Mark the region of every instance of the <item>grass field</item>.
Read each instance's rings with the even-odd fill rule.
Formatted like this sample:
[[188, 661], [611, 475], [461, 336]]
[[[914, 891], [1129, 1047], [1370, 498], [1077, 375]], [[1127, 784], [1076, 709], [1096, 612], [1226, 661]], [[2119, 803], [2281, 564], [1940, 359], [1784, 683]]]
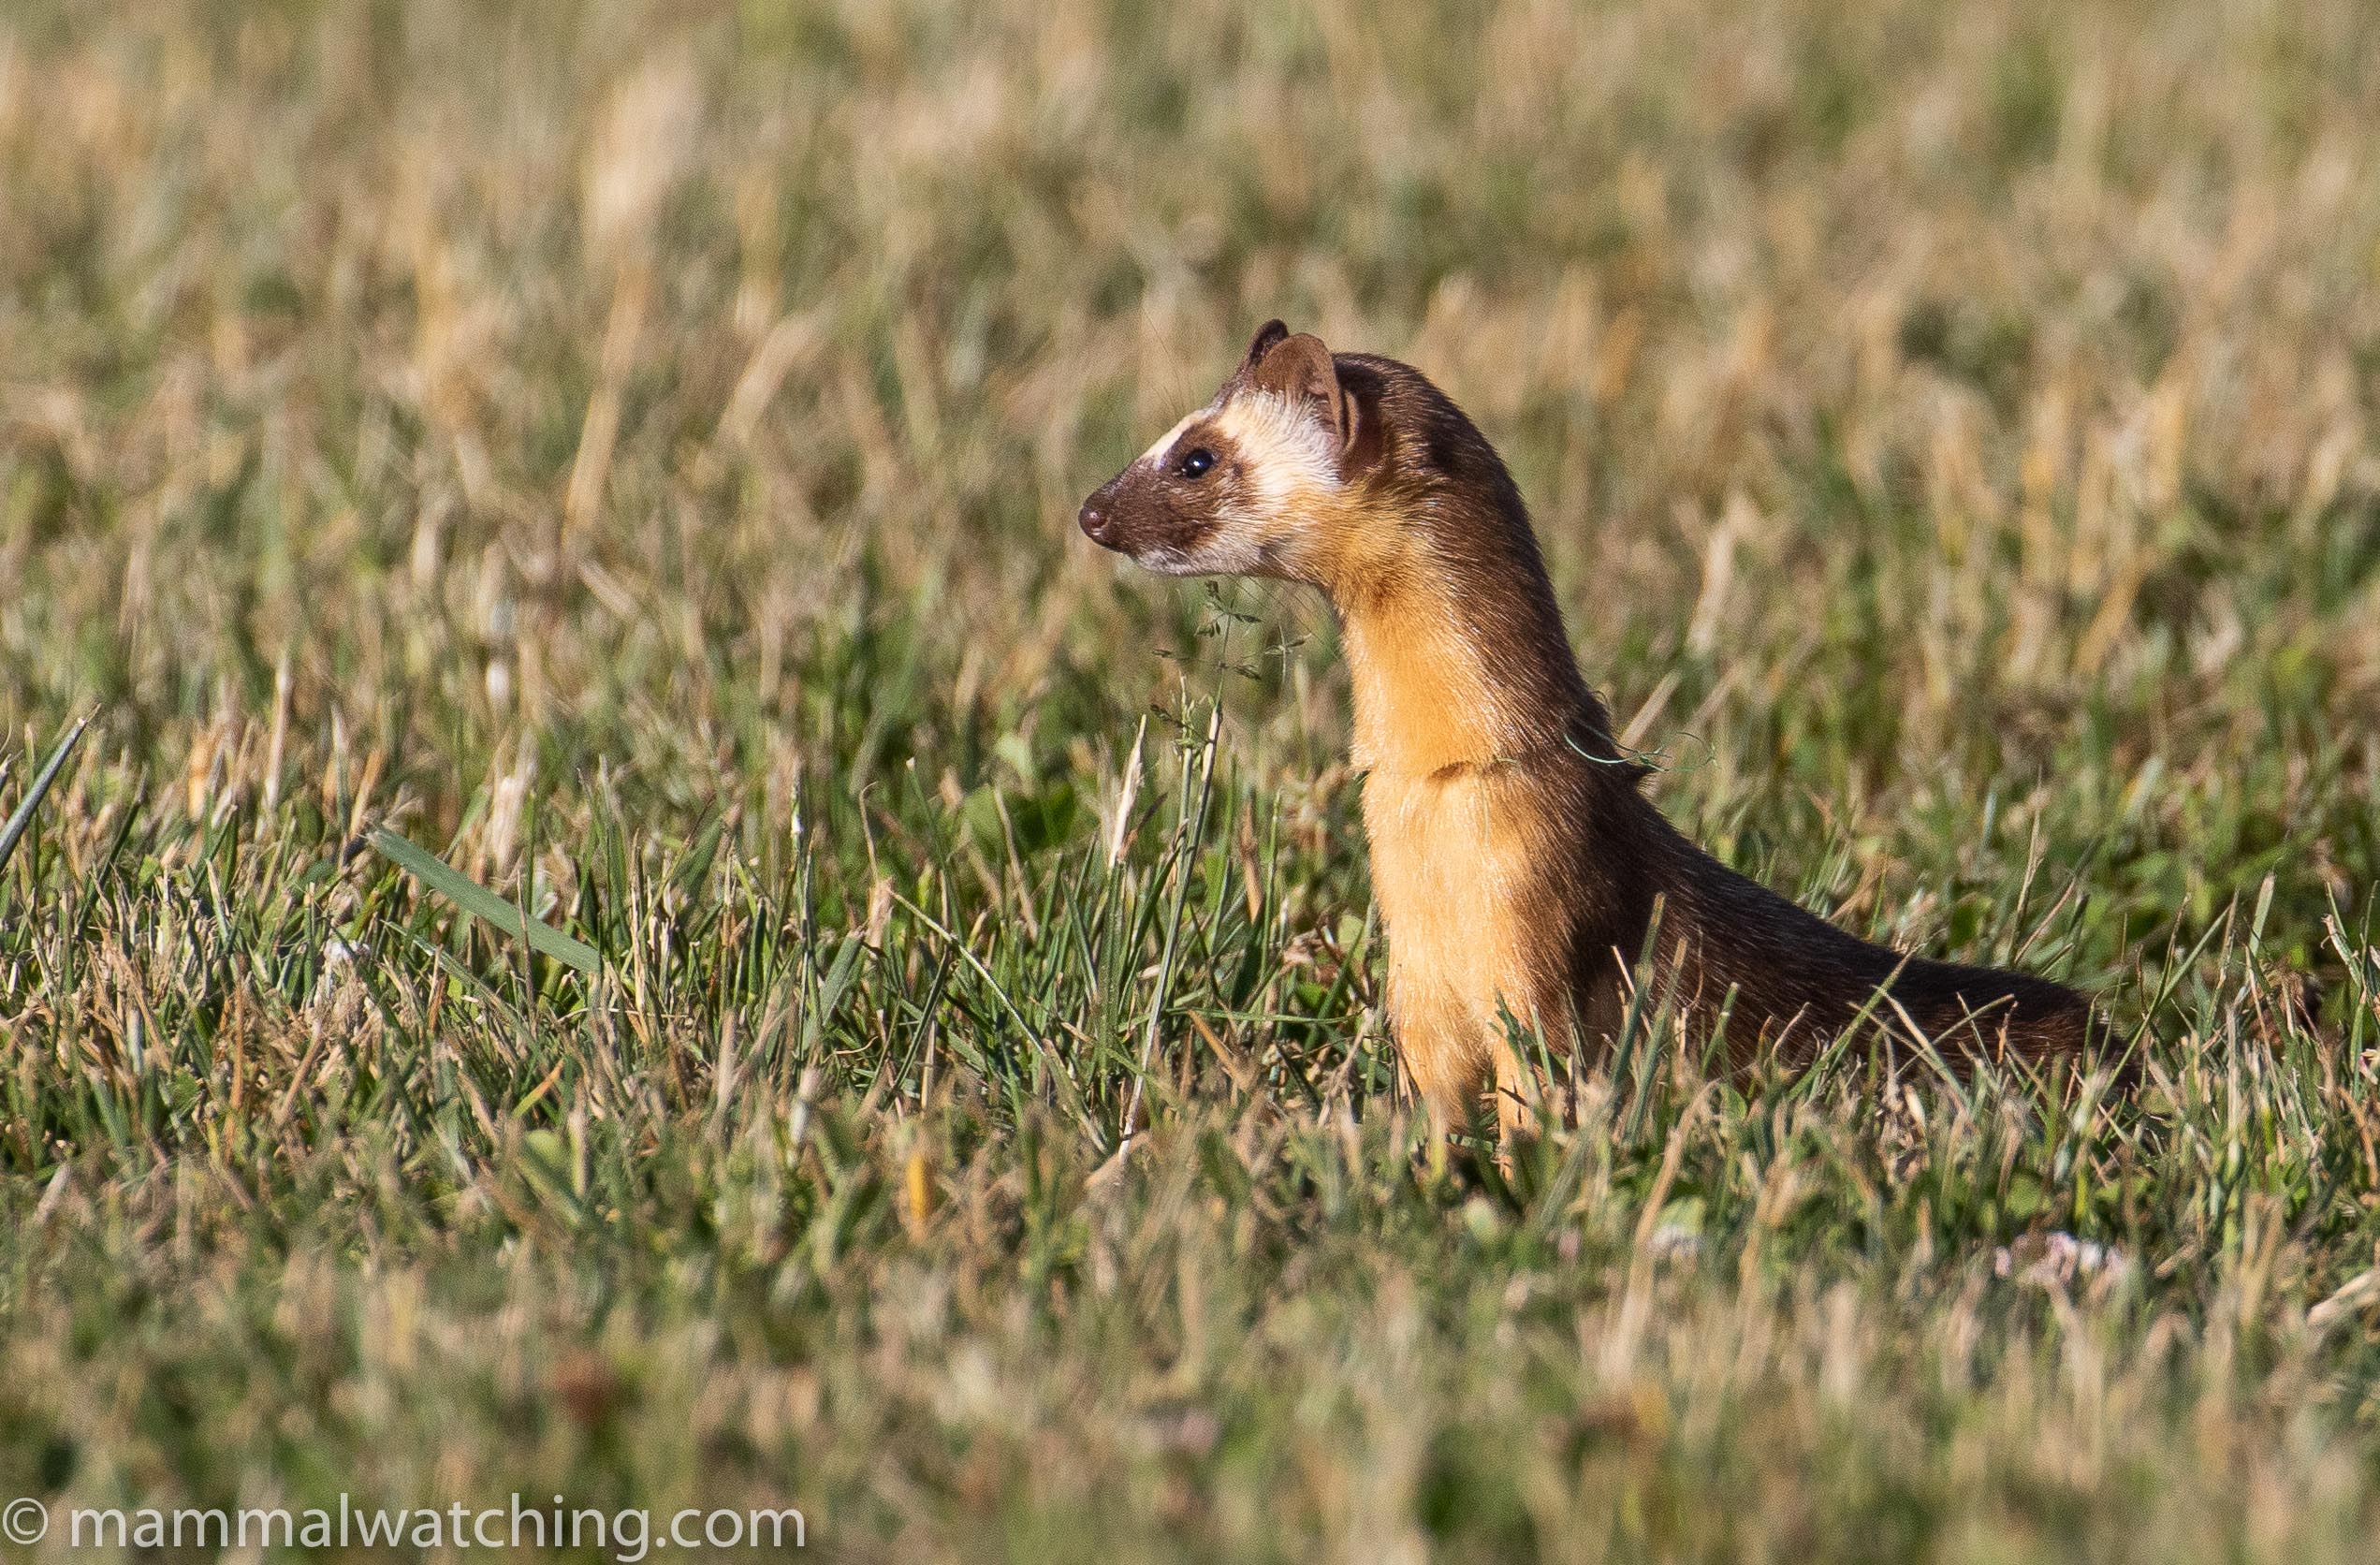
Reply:
[[[0, 26], [0, 815], [77, 716], [97, 714], [0, 873], [0, 1495], [47, 1501], [56, 1560], [72, 1508], [381, 1505], [800, 1506], [810, 1550], [841, 1558], [2352, 1561], [2380, 1551], [2380, 39], [2361, 5], [1509, 4], [1281, 8], [1004, 0], [975, 6], [12, 1]], [[1136, 577], [1075, 534], [1077, 502], [1210, 388], [1267, 315], [1421, 364], [1474, 414], [1530, 496], [1578, 646], [1672, 817], [1722, 857], [1880, 940], [2092, 987], [2151, 1062], [2137, 1105], [2069, 1080], [1885, 1089], [1876, 1060], [1713, 1084], [1650, 1015], [1624, 1055], [1565, 1077], [1572, 1110], [1512, 1168], [1433, 1168], [1388, 1047], [1332, 625], [1311, 599]], [[384, 824], [601, 954], [583, 973], [354, 841]]]

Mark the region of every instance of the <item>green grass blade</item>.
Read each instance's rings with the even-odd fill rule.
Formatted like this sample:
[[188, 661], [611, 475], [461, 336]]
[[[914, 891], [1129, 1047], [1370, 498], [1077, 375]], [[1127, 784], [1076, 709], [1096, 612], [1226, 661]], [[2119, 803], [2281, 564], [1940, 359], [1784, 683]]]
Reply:
[[484, 920], [507, 935], [525, 937], [534, 950], [588, 974], [598, 973], [603, 959], [594, 948], [529, 915], [524, 909], [473, 881], [410, 841], [385, 827], [375, 827], [366, 835], [372, 846], [400, 868], [467, 913]]
[[92, 717], [86, 715], [76, 723], [51, 752], [15, 811], [0, 829], [0, 869], [5, 869], [19, 840], [29, 826], [35, 812], [80, 739]]

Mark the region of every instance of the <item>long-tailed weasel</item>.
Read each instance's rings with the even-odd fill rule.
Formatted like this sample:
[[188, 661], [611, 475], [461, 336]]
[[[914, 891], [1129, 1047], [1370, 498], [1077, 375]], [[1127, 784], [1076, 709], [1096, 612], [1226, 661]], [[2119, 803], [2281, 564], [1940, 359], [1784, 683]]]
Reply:
[[1463, 1121], [1491, 1078], [1508, 1133], [1536, 1088], [1511, 1039], [1515, 1022], [1558, 1050], [1606, 1044], [1624, 1025], [1632, 968], [1655, 939], [1654, 975], [1703, 1044], [1718, 1031], [1738, 1064], [1765, 1040], [1798, 1064], [1863, 1016], [1906, 1043], [1913, 1028], [1955, 1066], [2002, 1052], [2031, 1060], [2081, 1049], [2095, 1025], [2090, 1004], [2067, 987], [2022, 974], [1907, 957], [1858, 939], [1723, 866], [1686, 841], [1639, 791], [1644, 768], [1621, 751], [1575, 662], [1523, 500], [1501, 461], [1475, 426], [1420, 372], [1386, 358], [1339, 353], [1271, 321], [1216, 394], [1084, 503], [1078, 520], [1089, 538], [1165, 575], [1229, 574], [1279, 578], [1320, 587], [1337, 616], [1352, 682], [1352, 763], [1360, 770], [1374, 885], [1388, 937], [1388, 1017], [1405, 1065], [1440, 1129]]

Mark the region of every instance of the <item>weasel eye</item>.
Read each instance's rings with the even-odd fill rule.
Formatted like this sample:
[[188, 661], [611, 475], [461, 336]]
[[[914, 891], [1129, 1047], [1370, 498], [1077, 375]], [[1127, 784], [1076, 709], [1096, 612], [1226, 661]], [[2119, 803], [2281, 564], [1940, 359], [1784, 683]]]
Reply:
[[1187, 453], [1176, 464], [1176, 472], [1183, 478], [1195, 479], [1204, 475], [1214, 466], [1215, 455], [1205, 447], [1197, 447]]

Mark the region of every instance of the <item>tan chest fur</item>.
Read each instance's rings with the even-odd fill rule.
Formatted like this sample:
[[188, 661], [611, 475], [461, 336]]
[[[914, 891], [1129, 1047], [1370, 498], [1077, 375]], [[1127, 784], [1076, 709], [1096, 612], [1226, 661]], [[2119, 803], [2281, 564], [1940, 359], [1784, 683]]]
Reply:
[[1486, 1073], [1504, 1036], [1503, 1012], [1527, 1026], [1551, 1029], [1560, 1018], [1539, 1015], [1557, 1002], [1546, 985], [1551, 930], [1543, 926], [1535, 815], [1522, 792], [1492, 771], [1458, 768], [1451, 774], [1410, 776], [1373, 773], [1365, 780], [1364, 804], [1375, 894], [1386, 927], [1390, 1022], [1417, 1087], [1435, 1099], [1461, 1090]]

